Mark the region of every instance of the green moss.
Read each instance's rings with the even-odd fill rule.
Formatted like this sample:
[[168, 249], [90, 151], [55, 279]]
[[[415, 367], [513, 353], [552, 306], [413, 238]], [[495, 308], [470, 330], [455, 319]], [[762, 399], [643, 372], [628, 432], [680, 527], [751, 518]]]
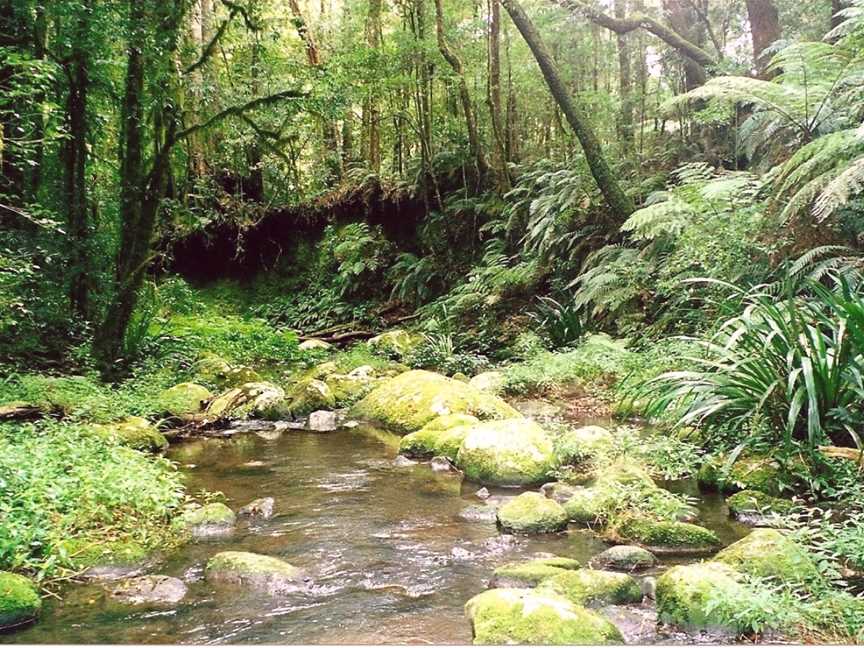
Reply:
[[564, 508], [570, 520], [580, 524], [593, 524], [603, 522], [611, 505], [608, 494], [604, 489], [594, 488], [583, 488], [576, 491], [574, 495], [564, 503]]
[[726, 502], [732, 516], [736, 518], [748, 518], [769, 516], [773, 514], [782, 515], [789, 513], [793, 506], [792, 501], [771, 496], [761, 491], [747, 489], [734, 494], [727, 498]]
[[211, 399], [213, 395], [205, 387], [192, 383], [181, 383], [162, 392], [159, 398], [160, 407], [166, 412], [174, 416], [182, 417], [198, 413], [202, 410], [202, 402]]
[[596, 481], [596, 486], [602, 488], [612, 483], [619, 484], [642, 489], [652, 489], [657, 487], [644, 465], [625, 459], [619, 459], [602, 469]]
[[497, 516], [498, 522], [503, 529], [518, 533], [550, 533], [562, 530], [567, 527], [568, 517], [563, 507], [553, 500], [549, 499], [538, 493], [526, 492], [506, 503], [499, 510]]
[[134, 566], [143, 563], [150, 553], [144, 545], [133, 540], [96, 541], [84, 537], [64, 540], [59, 543], [59, 552], [66, 557], [66, 562], [78, 569], [82, 569], [97, 566], [117, 566], [121, 567]]
[[446, 414], [468, 414], [483, 420], [490, 420], [522, 417], [519, 413], [498, 397], [478, 390], [465, 384], [428, 371], [415, 370], [403, 373], [379, 385], [368, 395], [353, 407], [351, 413], [354, 417], [376, 422], [393, 431], [404, 434], [418, 430], [434, 419]]
[[757, 490], [772, 496], [777, 496], [782, 493], [783, 485], [789, 485], [795, 482], [794, 476], [782, 469], [781, 465], [771, 457], [758, 455], [740, 457], [734, 462], [727, 473], [723, 472], [727, 458], [720, 456], [707, 459], [698, 472], [697, 477], [700, 486], [707, 488], [719, 490], [726, 493], [733, 493], [740, 490]]
[[593, 558], [590, 564], [601, 568], [619, 570], [631, 572], [652, 568], [656, 563], [656, 558], [651, 552], [639, 546], [621, 545], [616, 545], [602, 552]]
[[475, 644], [601, 645], [623, 643], [623, 638], [617, 628], [607, 620], [558, 596], [545, 595], [529, 589], [492, 589], [474, 597], [465, 605], [466, 613], [471, 620]]
[[286, 399], [285, 392], [279, 387], [271, 383], [263, 382], [251, 382], [228, 390], [220, 394], [211, 401], [205, 412], [207, 418], [212, 421], [231, 418], [236, 419], [241, 419], [251, 416], [262, 416], [266, 418], [271, 418], [271, 413], [279, 410], [285, 405]]
[[712, 629], [732, 630], [738, 632], [746, 630], [735, 621], [739, 607], [746, 604], [751, 595], [740, 581], [741, 575], [729, 566], [721, 563], [710, 562], [673, 567], [657, 578], [656, 595], [658, 618], [662, 622], [693, 630]]
[[28, 579], [23, 576], [0, 570], [0, 629], [19, 625], [34, 620], [41, 612], [42, 602], [35, 585]]
[[618, 542], [633, 542], [647, 547], [655, 552], [674, 553], [701, 552], [716, 549], [720, 543], [715, 533], [701, 526], [686, 523], [669, 521], [659, 521], [639, 515], [626, 515], [618, 519], [608, 533], [611, 540]]
[[223, 358], [213, 353], [204, 353], [195, 365], [194, 369], [196, 377], [205, 382], [211, 385], [221, 387], [225, 385], [228, 373], [231, 369], [231, 365]]
[[220, 571], [232, 571], [252, 574], [273, 573], [295, 578], [301, 575], [302, 570], [286, 562], [274, 557], [246, 552], [232, 551], [225, 551], [217, 554], [208, 560], [205, 571], [209, 572]]
[[179, 523], [184, 527], [188, 529], [204, 526], [233, 526], [236, 521], [236, 516], [234, 512], [224, 504], [219, 502], [212, 502], [201, 507], [187, 510], [180, 516]]
[[643, 597], [639, 583], [628, 574], [590, 569], [581, 569], [553, 575], [538, 585], [538, 591], [547, 592], [562, 596], [575, 604], [588, 606], [597, 605], [640, 603]]
[[470, 379], [469, 384], [477, 389], [497, 395], [501, 394], [504, 390], [504, 385], [506, 381], [506, 377], [502, 372], [494, 371], [488, 371], [479, 374]]
[[419, 346], [423, 341], [422, 337], [397, 328], [372, 338], [367, 343], [368, 347], [374, 352], [378, 354], [393, 358], [403, 359]]
[[350, 407], [370, 393], [374, 388], [378, 381], [373, 378], [364, 378], [338, 374], [332, 374], [326, 378], [325, 383], [332, 393], [334, 401], [334, 406], [338, 408]]
[[421, 430], [409, 434], [403, 437], [399, 446], [400, 453], [410, 457], [423, 458], [430, 458], [436, 456], [445, 456], [455, 461], [460, 447], [471, 426], [480, 423], [477, 418], [469, 415], [459, 414], [453, 414], [436, 418], [424, 426]]
[[93, 430], [99, 435], [113, 440], [126, 447], [147, 452], [162, 452], [168, 447], [168, 442], [160, 432], [144, 418], [132, 416], [116, 423], [101, 425], [94, 425]]
[[612, 434], [607, 430], [599, 426], [588, 426], [566, 431], [555, 439], [556, 452], [562, 465], [578, 465], [594, 459], [598, 456], [610, 450], [613, 442]]
[[727, 547], [718, 553], [714, 560], [727, 564], [744, 573], [760, 577], [769, 577], [792, 583], [807, 583], [820, 579], [820, 573], [813, 559], [804, 548], [786, 535], [775, 529], [759, 528], [753, 530], [749, 535]]
[[581, 565], [578, 561], [572, 559], [559, 557], [532, 560], [525, 562], [507, 564], [495, 569], [493, 576], [493, 581], [496, 587], [534, 587], [545, 579], [565, 571], [579, 569]]
[[541, 427], [529, 419], [514, 419], [482, 423], [471, 428], [466, 436], [457, 454], [456, 463], [468, 479], [485, 485], [522, 486], [543, 484], [558, 467], [552, 442]]

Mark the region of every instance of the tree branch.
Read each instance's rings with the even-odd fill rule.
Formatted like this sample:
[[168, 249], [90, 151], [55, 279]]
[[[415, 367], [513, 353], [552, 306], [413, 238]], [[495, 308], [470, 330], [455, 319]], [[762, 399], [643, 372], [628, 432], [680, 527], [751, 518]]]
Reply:
[[257, 98], [244, 104], [230, 107], [218, 113], [205, 121], [201, 123], [190, 126], [176, 133], [171, 140], [171, 146], [177, 141], [187, 137], [199, 131], [209, 128], [215, 124], [229, 117], [236, 116], [242, 116], [245, 112], [276, 103], [286, 99], [292, 99], [303, 98], [307, 96], [306, 94], [295, 90], [287, 90], [267, 96]]
[[717, 65], [717, 60], [702, 48], [687, 40], [669, 27], [648, 16], [640, 14], [635, 14], [628, 18], [618, 19], [603, 13], [580, 0], [549, 0], [553, 3], [573, 13], [577, 13], [586, 17], [593, 22], [620, 35], [626, 34], [641, 28], [655, 35], [681, 54], [704, 67]]
[[202, 52], [201, 56], [192, 64], [183, 71], [184, 74], [190, 74], [204, 65], [210, 58], [215, 50], [216, 46], [219, 42], [234, 18], [239, 14], [243, 17], [246, 27], [251, 31], [257, 31], [258, 27], [251, 19], [248, 13], [244, 7], [230, 0], [222, 0], [222, 3], [229, 8], [229, 15], [220, 25], [213, 37], [207, 44]]

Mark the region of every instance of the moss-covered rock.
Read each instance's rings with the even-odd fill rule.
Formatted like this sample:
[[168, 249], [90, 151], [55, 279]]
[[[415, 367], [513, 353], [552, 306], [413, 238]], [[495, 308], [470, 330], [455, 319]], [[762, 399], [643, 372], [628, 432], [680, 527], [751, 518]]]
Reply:
[[594, 557], [589, 564], [594, 568], [633, 572], [651, 568], [656, 564], [656, 557], [649, 551], [642, 547], [630, 545], [618, 545], [609, 548]]
[[111, 580], [127, 576], [138, 571], [148, 561], [149, 551], [145, 546], [133, 540], [117, 540], [110, 542], [94, 541], [79, 537], [65, 539], [60, 542], [58, 548], [60, 552], [67, 557], [67, 565], [77, 570], [86, 570], [85, 577], [97, 580]]
[[566, 431], [555, 439], [556, 452], [562, 465], [578, 465], [592, 460], [611, 449], [614, 438], [610, 432], [601, 426], [586, 426]]
[[792, 583], [808, 583], [820, 578], [820, 573], [814, 560], [802, 546], [780, 531], [767, 528], [757, 528], [744, 538], [728, 546], [716, 555], [715, 561], [727, 564], [741, 572], [760, 577], [769, 577]]
[[132, 416], [115, 423], [93, 426], [94, 431], [99, 435], [109, 438], [126, 447], [146, 452], [163, 452], [168, 446], [168, 440], [150, 422], [141, 417]]
[[543, 484], [558, 466], [552, 442], [543, 429], [534, 422], [526, 419], [511, 419], [481, 423], [471, 428], [466, 435], [457, 455], [456, 464], [464, 472], [467, 479], [486, 485], [521, 486]]
[[249, 366], [234, 366], [227, 371], [222, 384], [223, 387], [238, 387], [250, 383], [257, 383], [262, 382], [262, 378], [259, 373]]
[[744, 585], [740, 582], [741, 574], [724, 563], [708, 562], [673, 567], [660, 576], [656, 583], [656, 597], [658, 617], [661, 622], [692, 630], [724, 630], [738, 632], [745, 629], [735, 625], [736, 612], [752, 598]]
[[497, 371], [487, 371], [479, 374], [470, 379], [469, 384], [476, 389], [497, 395], [499, 395], [503, 392], [506, 381], [506, 377], [504, 373]]
[[702, 554], [714, 552], [720, 545], [719, 539], [713, 531], [697, 525], [679, 522], [655, 520], [641, 515], [632, 514], [621, 516], [607, 532], [608, 539], [620, 544], [633, 543], [647, 548], [655, 553], [666, 554]]
[[350, 407], [370, 393], [374, 388], [378, 381], [372, 377], [355, 376], [339, 374], [332, 374], [325, 379], [325, 383], [332, 393], [334, 400], [334, 405], [339, 408]]
[[471, 426], [478, 424], [479, 420], [473, 416], [462, 414], [452, 414], [439, 417], [426, 424], [421, 430], [408, 434], [401, 439], [399, 450], [400, 454], [415, 458], [429, 458], [435, 456], [445, 456], [454, 461], [465, 437]]
[[267, 418], [273, 419], [307, 415], [315, 411], [336, 409], [337, 401], [336, 396], [328, 384], [322, 380], [311, 376], [306, 376], [293, 384], [289, 389], [285, 400], [278, 406], [267, 413]]
[[228, 373], [231, 369], [231, 365], [223, 358], [215, 354], [205, 352], [195, 365], [194, 369], [196, 377], [204, 382], [221, 387], [225, 385]]
[[466, 414], [474, 416], [481, 420], [492, 420], [522, 417], [502, 399], [436, 373], [420, 370], [413, 370], [401, 374], [376, 386], [374, 390], [352, 408], [351, 416], [378, 423], [395, 432], [406, 434], [420, 429], [435, 418], [450, 414]]
[[236, 520], [236, 514], [224, 504], [219, 502], [213, 502], [200, 507], [188, 509], [180, 516], [178, 524], [195, 537], [209, 537], [229, 534], [233, 531]]
[[371, 338], [367, 343], [370, 349], [375, 353], [392, 358], [403, 359], [420, 345], [423, 341], [422, 336], [413, 334], [401, 329], [396, 329]]
[[617, 572], [588, 569], [580, 569], [551, 576], [539, 584], [538, 591], [559, 595], [577, 605], [594, 606], [640, 603], [643, 597], [639, 583], [630, 575]]
[[237, 586], [251, 591], [276, 595], [296, 591], [304, 587], [304, 574], [302, 570], [286, 562], [273, 557], [246, 552], [229, 551], [216, 554], [208, 562], [205, 569], [205, 577], [207, 581], [216, 584]]
[[194, 383], [181, 383], [161, 392], [159, 399], [159, 405], [162, 410], [176, 417], [183, 418], [201, 412], [205, 402], [210, 400], [213, 396], [209, 390], [202, 386]]
[[506, 564], [495, 569], [489, 586], [493, 588], [507, 588], [534, 587], [547, 578], [569, 570], [575, 570], [581, 567], [580, 563], [576, 560], [555, 556], [557, 557], [543, 558], [522, 562]]
[[743, 490], [728, 497], [726, 501], [731, 517], [745, 523], [755, 525], [762, 524], [774, 515], [784, 515], [789, 513], [793, 506], [792, 501], [771, 496], [761, 491], [755, 490]]
[[590, 488], [579, 488], [563, 505], [569, 519], [573, 522], [580, 524], [589, 524], [602, 523], [605, 519], [610, 506], [609, 495], [607, 491], [596, 487]]
[[23, 576], [0, 570], [0, 629], [10, 628], [33, 621], [39, 616], [42, 608], [42, 602], [38, 591], [35, 586], [30, 580]]
[[641, 489], [655, 489], [656, 485], [647, 470], [644, 466], [631, 460], [625, 459], [619, 459], [604, 468], [599, 472], [595, 486], [602, 488], [612, 483], [619, 484]]
[[563, 505], [582, 488], [565, 482], [548, 482], [541, 487], [540, 492], [546, 497], [554, 500]]
[[229, 419], [241, 419], [253, 416], [266, 416], [269, 412], [282, 406], [286, 398], [284, 390], [274, 384], [265, 382], [251, 382], [225, 391], [212, 400], [205, 411], [206, 420], [215, 421]]
[[471, 622], [475, 644], [599, 645], [622, 643], [623, 639], [619, 630], [606, 619], [559, 596], [540, 593], [530, 589], [504, 589], [489, 590], [470, 599], [464, 608]]
[[535, 492], [526, 492], [504, 504], [498, 511], [497, 518], [498, 524], [506, 531], [529, 534], [534, 533], [552, 533], [562, 530], [567, 527], [568, 517], [562, 505]]
[[757, 490], [773, 496], [781, 495], [782, 485], [789, 485], [795, 482], [795, 478], [789, 471], [782, 468], [779, 462], [768, 456], [760, 455], [740, 456], [725, 473], [724, 469], [727, 461], [725, 456], [718, 456], [707, 459], [703, 464], [697, 474], [697, 478], [699, 485], [705, 488], [717, 490], [726, 493], [732, 493], [742, 490]]

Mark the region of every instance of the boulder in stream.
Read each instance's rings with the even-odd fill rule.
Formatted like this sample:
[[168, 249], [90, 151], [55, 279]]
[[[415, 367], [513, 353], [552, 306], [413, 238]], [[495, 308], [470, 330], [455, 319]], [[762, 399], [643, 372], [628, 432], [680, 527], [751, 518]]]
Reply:
[[754, 576], [766, 578], [773, 578], [790, 583], [805, 584], [820, 578], [820, 572], [814, 560], [802, 546], [783, 532], [769, 528], [757, 528], [742, 539], [730, 545], [718, 553], [714, 560], [731, 566], [741, 572]]
[[236, 514], [223, 503], [213, 502], [203, 506], [186, 510], [179, 519], [179, 524], [196, 538], [205, 538], [228, 535], [233, 532], [236, 521]]
[[295, 383], [290, 387], [284, 404], [275, 412], [275, 416], [304, 416], [314, 411], [331, 410], [336, 406], [336, 398], [332, 390], [326, 382], [317, 378], [307, 376]]
[[24, 576], [0, 570], [0, 630], [11, 628], [31, 622], [39, 616], [42, 608], [42, 600], [34, 583]]
[[146, 575], [124, 580], [112, 586], [108, 591], [111, 597], [123, 603], [134, 605], [170, 605], [178, 603], [185, 598], [188, 590], [184, 582], [180, 579], [163, 575]]
[[579, 569], [556, 574], [542, 581], [538, 587], [538, 591], [559, 595], [575, 604], [585, 606], [593, 606], [629, 604], [636, 604], [642, 601], [643, 595], [639, 583], [630, 575], [617, 572], [588, 569]]
[[275, 501], [273, 497], [265, 497], [256, 499], [239, 509], [238, 515], [245, 517], [256, 518], [267, 520], [271, 519], [274, 514]]
[[191, 382], [181, 383], [163, 391], [159, 397], [159, 406], [170, 415], [180, 418], [188, 417], [201, 412], [205, 403], [210, 400], [213, 396], [207, 388]]
[[379, 424], [394, 432], [405, 434], [419, 430], [433, 419], [450, 414], [466, 414], [474, 416], [481, 420], [520, 418], [520, 414], [501, 399], [497, 397], [436, 373], [422, 370], [413, 370], [401, 374], [378, 385], [364, 398], [355, 405], [351, 411], [352, 416]]
[[208, 562], [205, 569], [205, 577], [208, 582], [219, 584], [237, 586], [255, 592], [274, 595], [298, 591], [305, 586], [304, 574], [302, 570], [284, 561], [270, 556], [238, 551], [229, 551], [216, 554]]
[[557, 502], [562, 505], [574, 496], [580, 488], [564, 482], [550, 482], [545, 484], [541, 487], [540, 491], [544, 496]]
[[337, 430], [337, 416], [335, 412], [331, 411], [320, 410], [310, 413], [308, 420], [308, 429], [317, 432], [331, 432]]
[[789, 513], [793, 506], [793, 502], [789, 500], [771, 496], [761, 491], [749, 489], [730, 495], [726, 500], [731, 517], [743, 523], [755, 526], [767, 525], [775, 515], [779, 516]]
[[464, 607], [471, 622], [474, 643], [479, 645], [500, 644], [580, 645], [622, 644], [623, 639], [618, 629], [610, 622], [597, 614], [573, 603], [562, 597], [529, 589], [500, 588], [489, 590], [472, 598]]
[[536, 492], [526, 492], [504, 504], [498, 511], [497, 519], [499, 524], [505, 531], [528, 534], [537, 533], [552, 533], [560, 531], [566, 528], [568, 521], [567, 513], [561, 505]]
[[617, 545], [605, 550], [593, 558], [590, 562], [592, 568], [634, 572], [651, 568], [657, 563], [656, 557], [649, 551], [641, 547], [632, 545]]
[[285, 392], [279, 387], [271, 383], [263, 382], [251, 382], [227, 390], [213, 399], [208, 406], [205, 412], [205, 416], [208, 421], [215, 421], [229, 419], [242, 419], [250, 416], [265, 415], [270, 411], [280, 406], [285, 400]]
[[736, 613], [752, 599], [749, 591], [741, 582], [741, 574], [726, 564], [715, 562], [706, 562], [672, 567], [656, 579], [656, 598], [659, 621], [688, 630], [707, 630], [737, 633], [747, 628], [735, 626]]
[[581, 565], [577, 560], [556, 556], [548, 558], [540, 558], [523, 562], [511, 563], [496, 568], [490, 583], [490, 588], [508, 588], [535, 587], [545, 579], [566, 571], [579, 569]]
[[470, 428], [457, 454], [456, 463], [468, 479], [484, 485], [523, 486], [542, 484], [558, 466], [552, 441], [538, 424], [528, 419], [517, 418], [505, 420], [485, 422]]
[[608, 539], [619, 544], [636, 544], [645, 548], [656, 554], [695, 555], [703, 555], [712, 553], [720, 547], [720, 540], [713, 531], [694, 524], [671, 521], [656, 520], [646, 516], [634, 513], [624, 515], [617, 519], [607, 532]]
[[461, 445], [471, 426], [478, 424], [480, 420], [473, 416], [462, 414], [450, 414], [433, 419], [419, 430], [403, 437], [400, 442], [399, 449], [400, 454], [416, 458], [426, 458], [438, 455], [445, 456], [454, 461]]

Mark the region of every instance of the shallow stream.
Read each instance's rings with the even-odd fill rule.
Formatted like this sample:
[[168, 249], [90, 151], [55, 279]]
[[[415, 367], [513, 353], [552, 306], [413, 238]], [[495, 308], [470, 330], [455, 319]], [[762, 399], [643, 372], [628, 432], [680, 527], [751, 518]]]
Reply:
[[[190, 585], [186, 601], [171, 609], [139, 609], [112, 603], [99, 584], [70, 587], [63, 602], [48, 601], [42, 619], [30, 628], [0, 638], [0, 643], [316, 643], [470, 643], [471, 633], [462, 605], [484, 589], [496, 566], [545, 551], [585, 562], [607, 546], [590, 531], [572, 529], [566, 534], [535, 537], [502, 536], [494, 523], [494, 507], [520, 491], [495, 489], [486, 503], [474, 495], [480, 486], [462, 482], [453, 474], [433, 473], [427, 464], [405, 465], [396, 459], [397, 438], [384, 432], [360, 429], [326, 434], [267, 430], [238, 434], [230, 438], [192, 440], [173, 447], [169, 454], [188, 476], [189, 492], [220, 491], [234, 510], [259, 497], [274, 496], [276, 513], [271, 520], [242, 521], [231, 537], [191, 543], [150, 571], [182, 578]], [[277, 556], [308, 571], [313, 582], [310, 592], [273, 598], [215, 589], [202, 580], [207, 558], [223, 550], [241, 550]], [[653, 607], [645, 605], [610, 611], [629, 641], [688, 642], [693, 637], [656, 635]], [[726, 544], [746, 534], [746, 528], [729, 521], [720, 496], [700, 495], [701, 523], [717, 531]], [[666, 485], [695, 495], [691, 482]]]

